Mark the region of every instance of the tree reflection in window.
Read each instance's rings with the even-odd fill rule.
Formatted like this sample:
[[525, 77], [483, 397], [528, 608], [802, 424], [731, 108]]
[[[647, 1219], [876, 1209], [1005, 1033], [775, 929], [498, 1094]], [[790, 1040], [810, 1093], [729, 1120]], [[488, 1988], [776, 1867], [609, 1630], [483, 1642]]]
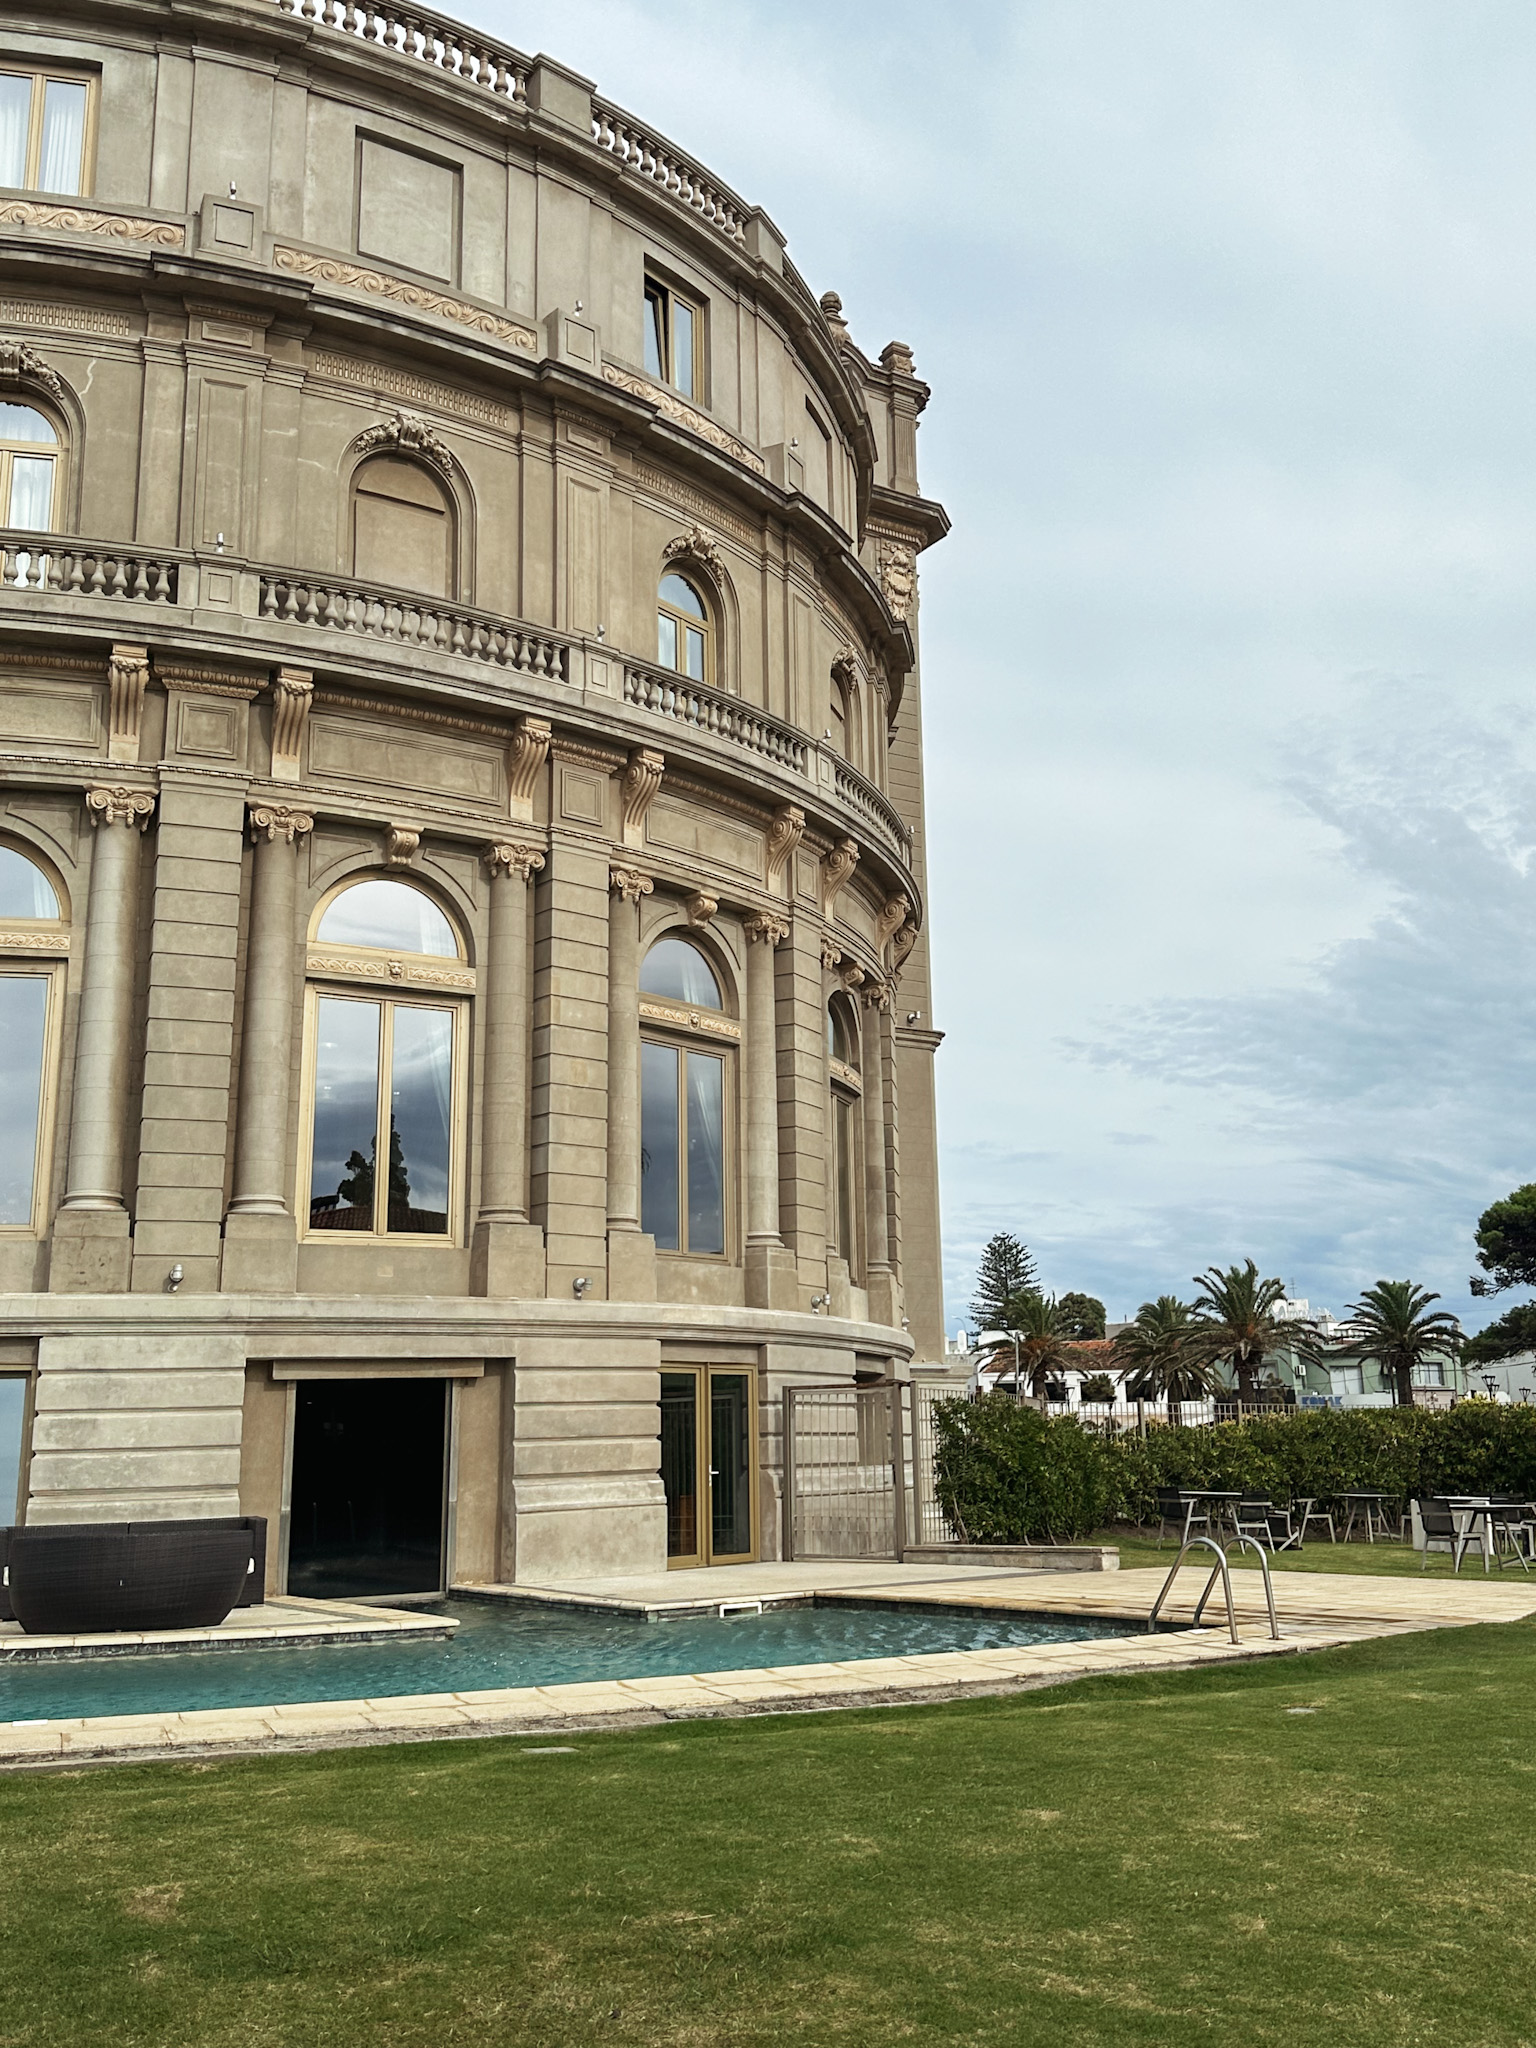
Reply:
[[[449, 1229], [452, 1121], [453, 1011], [405, 1003], [323, 995], [317, 1002], [314, 1127], [310, 1211], [310, 1229], [415, 1235], [445, 1235]], [[377, 1186], [378, 1139], [387, 1131], [387, 1186]]]

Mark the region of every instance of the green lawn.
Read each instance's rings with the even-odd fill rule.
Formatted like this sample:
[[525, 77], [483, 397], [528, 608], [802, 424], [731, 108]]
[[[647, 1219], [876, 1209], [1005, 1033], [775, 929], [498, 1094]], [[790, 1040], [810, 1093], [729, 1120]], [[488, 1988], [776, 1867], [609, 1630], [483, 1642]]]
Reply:
[[1453, 1630], [1251, 1665], [1092, 1681], [1010, 1698], [917, 1708], [685, 1724], [564, 1738], [575, 1754], [532, 1754], [560, 1736], [0, 1778], [0, 2041], [7, 2048], [618, 2048], [885, 2048], [892, 2043], [1067, 2048], [1203, 2043], [1282, 2048], [1528, 2048], [1536, 2039], [1535, 1623]]
[[[1326, 1534], [1310, 1536], [1304, 1548], [1276, 1553], [1269, 1560], [1274, 1571], [1334, 1572], [1421, 1577], [1454, 1577], [1452, 1557], [1446, 1552], [1430, 1552], [1426, 1566], [1412, 1546], [1398, 1541], [1329, 1543]], [[1154, 1533], [1116, 1527], [1097, 1532], [1086, 1541], [1118, 1546], [1122, 1569], [1144, 1566], [1170, 1567], [1179, 1550], [1176, 1538], [1170, 1535], [1159, 1549]], [[1460, 1576], [1465, 1580], [1484, 1580], [1481, 1552], [1474, 1549], [1463, 1560]], [[1230, 1566], [1259, 1569], [1253, 1551], [1231, 1546]], [[1490, 1580], [1504, 1579], [1512, 1583], [1527, 1576], [1516, 1563], [1489, 1572]], [[1186, 1563], [1194, 1567], [1209, 1552], [1191, 1551]], [[1535, 1566], [1528, 1577], [1536, 1587]], [[1230, 1532], [1217, 1532], [1230, 1544]]]

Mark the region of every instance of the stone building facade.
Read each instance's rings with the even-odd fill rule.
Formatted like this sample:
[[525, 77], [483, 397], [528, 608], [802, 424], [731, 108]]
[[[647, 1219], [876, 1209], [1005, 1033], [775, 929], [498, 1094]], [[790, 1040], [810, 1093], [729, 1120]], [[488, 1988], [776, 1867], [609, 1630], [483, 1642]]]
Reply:
[[924, 870], [916, 559], [948, 524], [916, 479], [916, 425], [928, 394], [904, 345], [862, 353], [833, 294], [811, 295], [770, 219], [553, 60], [522, 56], [432, 15], [318, 0], [59, 0], [44, 14], [5, 7], [0, 72], [0, 1480], [34, 1522], [249, 1512], [270, 1517], [273, 1586], [362, 1595], [779, 1554], [783, 1387], [882, 1375], [943, 1352]]

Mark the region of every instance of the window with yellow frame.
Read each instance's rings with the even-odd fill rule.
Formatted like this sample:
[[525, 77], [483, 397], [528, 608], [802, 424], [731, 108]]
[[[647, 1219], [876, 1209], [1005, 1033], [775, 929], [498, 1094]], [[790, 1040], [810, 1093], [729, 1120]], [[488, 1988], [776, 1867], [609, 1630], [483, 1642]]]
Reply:
[[435, 1238], [453, 1244], [462, 1239], [466, 1112], [467, 995], [475, 987], [461, 939], [439, 905], [423, 891], [392, 878], [370, 876], [333, 890], [318, 909], [309, 948], [306, 1002], [306, 1137], [301, 1208], [311, 1234], [343, 1232], [375, 1238]]
[[661, 666], [703, 683], [714, 682], [714, 632], [709, 607], [695, 582], [673, 569], [662, 576], [658, 591], [658, 661]]
[[37, 1236], [46, 1228], [64, 974], [69, 943], [68, 919], [60, 885], [37, 861], [11, 845], [0, 844], [0, 1041], [7, 1049], [0, 1067], [0, 1236]]
[[95, 120], [95, 80], [80, 75], [46, 69], [7, 68], [0, 68], [0, 186], [65, 196], [81, 196], [89, 191]]

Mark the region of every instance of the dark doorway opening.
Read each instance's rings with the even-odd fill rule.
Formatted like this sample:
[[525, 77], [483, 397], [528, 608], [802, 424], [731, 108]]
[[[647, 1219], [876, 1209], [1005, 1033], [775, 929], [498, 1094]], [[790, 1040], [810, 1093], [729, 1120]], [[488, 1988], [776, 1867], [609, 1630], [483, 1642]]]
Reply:
[[306, 1381], [297, 1385], [287, 1587], [290, 1593], [309, 1598], [365, 1598], [442, 1590], [448, 1381], [404, 1378]]

